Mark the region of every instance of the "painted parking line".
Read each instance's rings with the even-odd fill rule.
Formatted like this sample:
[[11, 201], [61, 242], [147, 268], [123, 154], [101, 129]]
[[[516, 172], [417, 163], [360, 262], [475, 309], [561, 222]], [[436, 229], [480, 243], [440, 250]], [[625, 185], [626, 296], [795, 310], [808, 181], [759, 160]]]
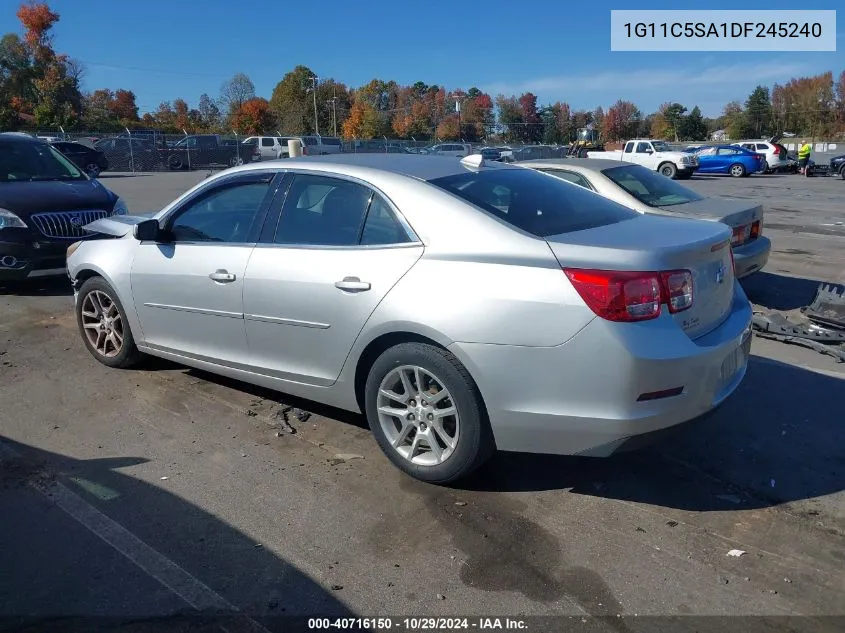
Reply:
[[[171, 560], [145, 543], [128, 530], [59, 482], [44, 483], [31, 480], [28, 485], [42, 494], [79, 523], [199, 612], [225, 614], [231, 616], [219, 625], [222, 630], [232, 633], [240, 631], [270, 632], [266, 628], [245, 614], [212, 589]], [[5, 459], [21, 459], [21, 454], [0, 442], [0, 464]]]

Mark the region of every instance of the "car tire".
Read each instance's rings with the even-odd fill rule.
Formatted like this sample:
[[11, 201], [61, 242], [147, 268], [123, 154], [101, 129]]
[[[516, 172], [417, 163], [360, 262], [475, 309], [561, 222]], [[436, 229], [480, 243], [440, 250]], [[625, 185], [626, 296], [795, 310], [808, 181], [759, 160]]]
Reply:
[[845, 164], [841, 169], [840, 167], [839, 175], [842, 180], [845, 181]]
[[762, 162], [759, 172], [763, 174], [768, 174], [772, 172], [767, 161], [764, 159]]
[[101, 277], [91, 277], [84, 282], [79, 290], [75, 308], [79, 330], [86, 348], [100, 363], [113, 368], [128, 368], [138, 364], [142, 356], [135, 344], [133, 335], [126, 317], [126, 313], [114, 289]]
[[183, 162], [180, 156], [174, 154], [168, 158], [167, 162], [169, 169], [175, 171], [183, 169]]
[[673, 179], [675, 179], [677, 175], [677, 167], [672, 163], [667, 162], [660, 165], [658, 169], [659, 173], [664, 176]]
[[[400, 344], [388, 349], [379, 356], [370, 369], [365, 386], [365, 411], [371, 429], [381, 449], [394, 465], [407, 474], [419, 480], [437, 484], [447, 484], [464, 478], [484, 463], [495, 451], [495, 445], [480, 392], [466, 368], [449, 352], [433, 345], [413, 342]], [[417, 375], [423, 383], [423, 394], [437, 395], [444, 389], [447, 393], [431, 406], [427, 402], [418, 402]], [[383, 413], [384, 406], [401, 413], [401, 417]], [[436, 415], [444, 410], [453, 410], [454, 414]], [[438, 447], [436, 451], [428, 442], [431, 438]], [[385, 393], [392, 393], [401, 399], [389, 398]]]
[[747, 173], [745, 168], [741, 163], [737, 163], [730, 166], [729, 172], [732, 177], [744, 177]]
[[90, 163], [85, 166], [85, 171], [88, 176], [92, 178], [96, 178], [100, 175], [101, 171], [100, 166], [96, 163]]

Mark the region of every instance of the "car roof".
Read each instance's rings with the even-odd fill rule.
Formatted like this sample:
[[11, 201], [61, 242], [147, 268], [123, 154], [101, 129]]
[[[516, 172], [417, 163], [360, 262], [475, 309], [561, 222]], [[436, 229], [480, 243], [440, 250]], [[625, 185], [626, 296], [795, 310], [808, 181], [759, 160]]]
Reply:
[[4, 133], [0, 133], [0, 140], [4, 141], [22, 143], [45, 143], [45, 140], [23, 134], [2, 132]]
[[[234, 168], [230, 171], [248, 171], [266, 169], [269, 164], [276, 162], [279, 169], [316, 167], [321, 171], [334, 171], [335, 169], [341, 173], [350, 173], [361, 169], [392, 173], [427, 181], [449, 176], [466, 173], [471, 170], [462, 164], [459, 158], [447, 156], [433, 156], [414, 154], [360, 153], [349, 153], [324, 156], [305, 156], [274, 161], [261, 161]], [[486, 169], [518, 168], [497, 162], [491, 162], [482, 168]]]
[[590, 171], [595, 172], [610, 168], [624, 166], [634, 166], [637, 164], [629, 162], [606, 159], [582, 158], [559, 158], [557, 159], [542, 159], [516, 162], [516, 165], [529, 166], [537, 165], [540, 166], [553, 166], [570, 167], [578, 171]]

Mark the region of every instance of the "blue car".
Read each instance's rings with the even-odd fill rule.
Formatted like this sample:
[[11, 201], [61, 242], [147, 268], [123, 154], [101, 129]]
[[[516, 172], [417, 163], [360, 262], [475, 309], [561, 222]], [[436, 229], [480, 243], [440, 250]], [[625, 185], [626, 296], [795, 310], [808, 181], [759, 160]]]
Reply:
[[684, 150], [688, 153], [695, 153], [699, 159], [699, 167], [696, 173], [707, 174], [729, 174], [734, 177], [743, 177], [755, 173], [762, 172], [765, 164], [765, 156], [740, 147], [727, 145], [717, 145], [692, 148]]

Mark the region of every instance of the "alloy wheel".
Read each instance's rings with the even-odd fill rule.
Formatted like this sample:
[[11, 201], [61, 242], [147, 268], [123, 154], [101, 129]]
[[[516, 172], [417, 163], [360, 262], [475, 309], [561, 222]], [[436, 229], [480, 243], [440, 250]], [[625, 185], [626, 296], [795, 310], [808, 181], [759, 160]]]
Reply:
[[441, 464], [451, 456], [458, 444], [460, 433], [460, 418], [451, 394], [440, 379], [429, 371], [418, 366], [405, 365], [397, 367], [388, 373], [380, 384], [377, 400], [377, 407], [379, 422], [390, 445], [403, 457], [414, 464], [429, 466]]
[[101, 290], [93, 290], [84, 297], [81, 307], [82, 324], [87, 339], [93, 349], [102, 356], [110, 358], [117, 356], [123, 348], [124, 336], [123, 322], [116, 304], [110, 296]]

